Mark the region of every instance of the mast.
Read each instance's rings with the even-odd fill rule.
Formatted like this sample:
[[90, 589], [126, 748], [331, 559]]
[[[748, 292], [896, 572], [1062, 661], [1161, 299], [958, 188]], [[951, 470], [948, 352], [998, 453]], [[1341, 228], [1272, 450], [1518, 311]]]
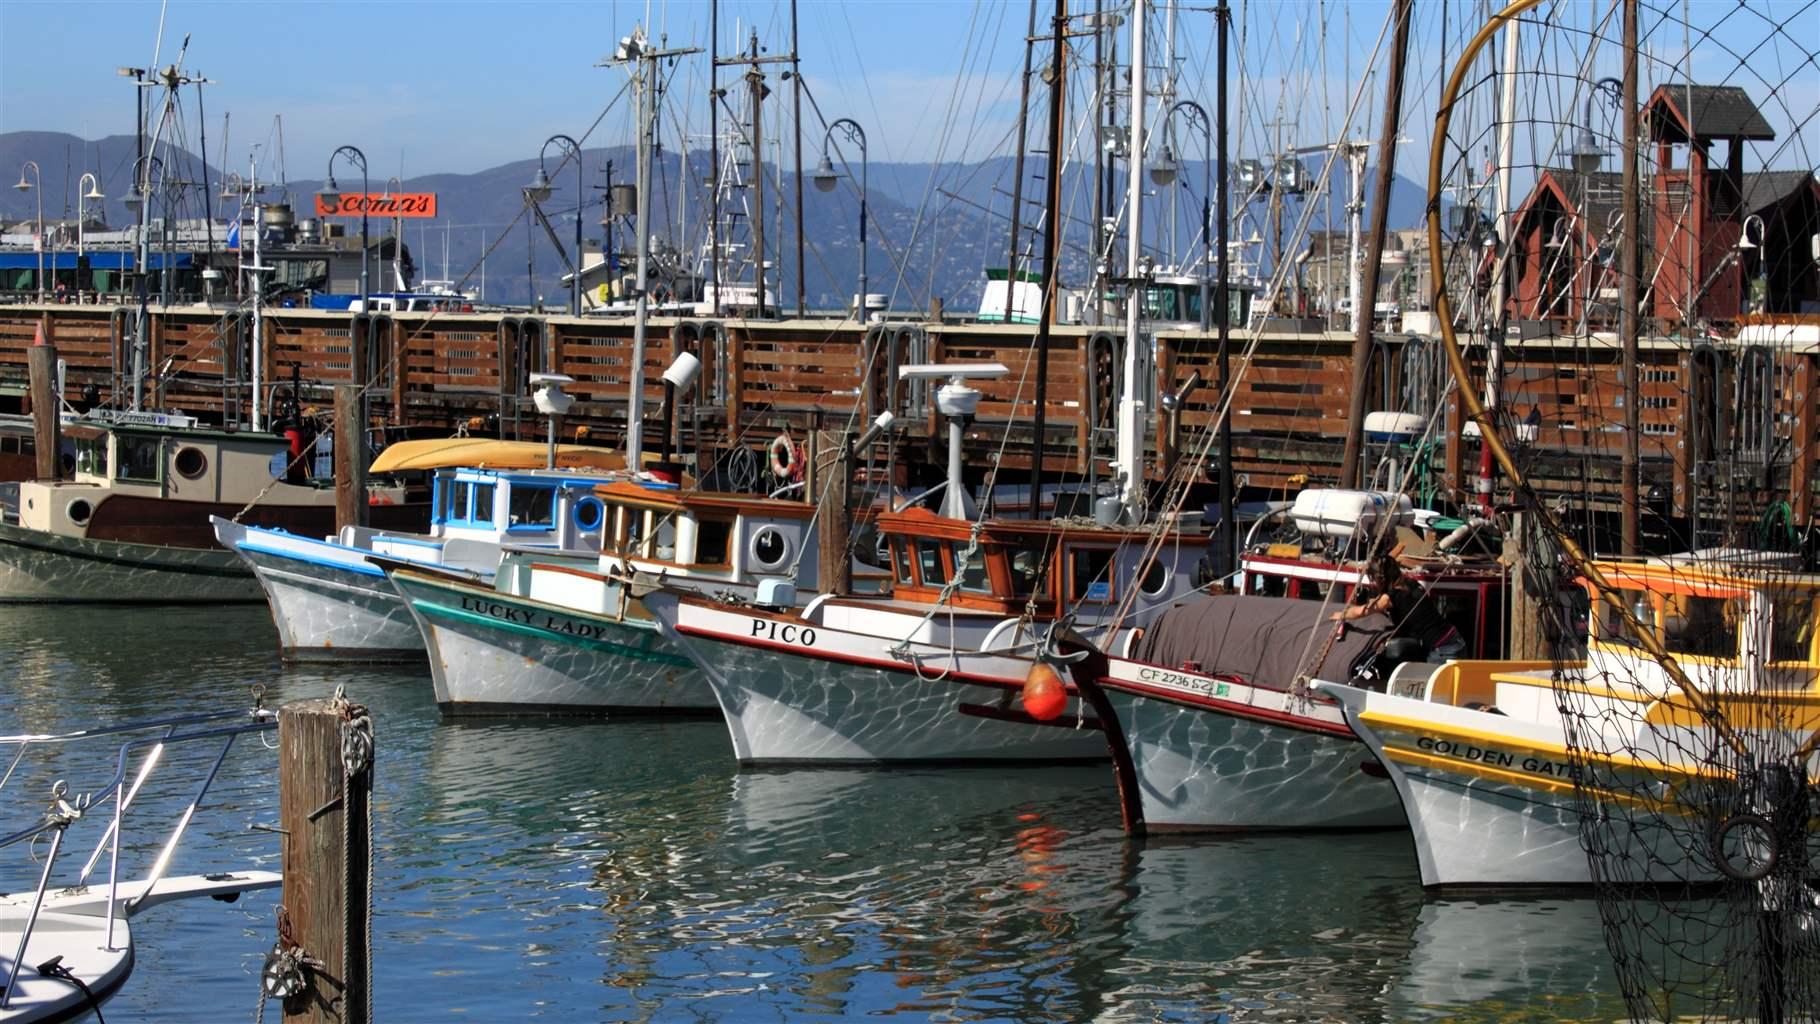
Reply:
[[1639, 405], [1638, 356], [1640, 334], [1638, 280], [1640, 265], [1638, 246], [1639, 208], [1637, 74], [1638, 19], [1637, 0], [1623, 0], [1622, 157], [1620, 236], [1620, 325], [1625, 431], [1621, 467], [1621, 551], [1626, 556], [1637, 555], [1640, 541], [1639, 476]]
[[750, 40], [750, 65], [746, 74], [751, 100], [751, 151], [754, 197], [751, 217], [754, 251], [755, 306], [761, 318], [764, 313], [765, 290], [764, 177], [762, 166], [762, 132], [761, 105], [765, 88], [758, 64], [758, 46], [755, 29]]
[[710, 182], [707, 214], [708, 274], [708, 291], [711, 298], [710, 316], [718, 318], [720, 314], [720, 289], [719, 285], [720, 243], [718, 227], [720, 175], [719, 156], [719, 118], [718, 105], [720, 98], [717, 82], [718, 64], [718, 24], [719, 0], [711, 0], [710, 7], [709, 89], [708, 93], [710, 153]]
[[[1035, 404], [1033, 420], [1034, 435], [1030, 483], [1030, 515], [1032, 519], [1041, 519], [1041, 486], [1045, 456], [1047, 381], [1049, 366], [1049, 347], [1059, 281], [1057, 262], [1062, 186], [1065, 83], [1066, 0], [1056, 0], [1053, 32], [1048, 131], [1049, 160], [1043, 228], [1043, 281], [1037, 340], [1037, 366]], [[1015, 272], [1015, 223], [1014, 219], [1013, 261], [1009, 270]], [[1031, 29], [1034, 36], [1034, 0]], [[1012, 294], [1008, 277], [1008, 298]]]
[[[1373, 194], [1373, 216], [1361, 288], [1374, 304], [1380, 275], [1382, 251], [1387, 230], [1390, 195], [1394, 177], [1398, 125], [1401, 112], [1412, 0], [1396, 0], [1393, 12], [1395, 27], [1391, 52], [1380, 147], [1380, 158]], [[1348, 410], [1348, 427], [1343, 451], [1340, 484], [1343, 489], [1358, 486], [1372, 334], [1373, 317], [1359, 317], [1359, 298], [1355, 298], [1354, 342], [1352, 352], [1353, 377]]]
[[[1095, 325], [1104, 323], [1104, 281], [1096, 268], [1104, 253], [1106, 242], [1103, 226], [1106, 212], [1105, 194], [1102, 185], [1105, 148], [1095, 137], [1093, 147], [1093, 162], [1091, 182], [1093, 197], [1093, 219], [1090, 231], [1090, 248], [1094, 266], [1089, 268], [1089, 280], [1092, 285], [1092, 293], [1088, 298]], [[1108, 80], [1104, 60], [1104, 0], [1095, 0], [1093, 19], [1094, 51], [1094, 94], [1100, 109], [1092, 112], [1096, 135], [1101, 113], [1109, 107], [1106, 85]], [[1090, 479], [1093, 471], [1091, 453], [1088, 460]]]
[[1230, 319], [1229, 238], [1231, 177], [1228, 167], [1228, 62], [1230, 11], [1227, 0], [1221, 0], [1216, 11], [1218, 52], [1216, 81], [1218, 115], [1217, 166], [1217, 252], [1218, 268], [1215, 297], [1219, 397], [1225, 409], [1219, 424], [1220, 464], [1218, 495], [1220, 507], [1220, 549], [1225, 555], [1224, 570], [1228, 575], [1238, 569], [1238, 537], [1233, 493], [1231, 407], [1226, 395], [1230, 387], [1229, 344]]
[[1144, 173], [1143, 147], [1146, 98], [1145, 69], [1145, 17], [1148, 0], [1134, 0], [1132, 18], [1131, 89], [1127, 195], [1128, 231], [1126, 250], [1126, 337], [1118, 415], [1117, 463], [1115, 473], [1125, 522], [1133, 525], [1141, 520], [1145, 502], [1143, 417], [1146, 409], [1139, 397], [1145, 365], [1141, 325], [1144, 291], [1141, 270], [1142, 201]]
[[[1006, 276], [1006, 296], [1003, 321], [1009, 323], [1013, 318], [1015, 302], [1022, 205], [1022, 196], [1027, 148], [1027, 119], [1030, 95], [1030, 82], [1036, 26], [1037, 0], [1030, 0], [1017, 132], [1017, 144], [1010, 216], [1009, 253]], [[1054, 104], [1054, 87], [1052, 82], [1050, 103]], [[1040, 423], [1042, 412], [1040, 403], [1036, 412]], [[1040, 457], [1033, 473], [1040, 474]], [[1042, 379], [1039, 375], [1038, 388], [1042, 388]], [[1037, 444], [1040, 452], [1041, 444], [1040, 435]]]
[[[1505, 308], [1508, 294], [1512, 199], [1513, 149], [1516, 114], [1516, 88], [1520, 18], [1507, 21], [1505, 30], [1503, 71], [1504, 79], [1501, 85], [1498, 165], [1496, 174], [1498, 213], [1496, 230], [1498, 245], [1491, 309], [1477, 319], [1486, 333], [1487, 360], [1484, 393], [1487, 413], [1494, 416], [1501, 403], [1501, 385], [1506, 327]], [[1493, 513], [1492, 500], [1494, 465], [1490, 446], [1481, 444], [1479, 471], [1481, 511], [1489, 519]]]
[[[797, 268], [797, 312], [799, 318], [806, 318], [806, 264], [803, 228], [802, 117], [802, 82], [800, 68], [798, 33], [798, 0], [791, 0], [790, 7], [791, 31], [791, 75], [794, 99], [794, 155], [795, 183], [794, 190]], [[860, 296], [860, 303], [862, 323], [864, 298]]]

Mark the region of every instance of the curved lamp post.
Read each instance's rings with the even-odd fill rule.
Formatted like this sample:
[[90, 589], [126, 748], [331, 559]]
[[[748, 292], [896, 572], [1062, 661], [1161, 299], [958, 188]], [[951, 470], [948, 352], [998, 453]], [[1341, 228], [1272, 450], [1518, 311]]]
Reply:
[[848, 138], [859, 146], [861, 170], [859, 208], [859, 231], [858, 235], [859, 253], [857, 319], [863, 324], [868, 318], [867, 299], [867, 147], [865, 133], [857, 122], [849, 118], [841, 118], [830, 124], [824, 136], [822, 156], [813, 177], [817, 189], [825, 193], [833, 191], [838, 178], [829, 156], [829, 142], [836, 128], [840, 128]]
[[[42, 201], [41, 172], [35, 161], [28, 160], [22, 165], [21, 178], [14, 188], [22, 192], [28, 192], [36, 189], [37, 210], [36, 225], [37, 275], [36, 280], [38, 299], [41, 303], [45, 298], [44, 279], [44, 249], [45, 243]], [[29, 168], [36, 183], [26, 181], [26, 171]]]
[[327, 183], [318, 193], [326, 203], [336, 203], [341, 196], [333, 173], [333, 166], [336, 158], [346, 153], [349, 161], [359, 168], [362, 175], [361, 232], [360, 309], [366, 313], [369, 300], [368, 269], [369, 241], [368, 231], [367, 196], [369, 189], [367, 162], [363, 152], [355, 146], [345, 145], [335, 150], [329, 159]]
[[1201, 324], [1204, 331], [1211, 325], [1211, 297], [1210, 282], [1215, 269], [1213, 253], [1213, 224], [1211, 208], [1213, 192], [1212, 178], [1213, 166], [1212, 154], [1213, 130], [1211, 118], [1199, 104], [1191, 100], [1184, 100], [1175, 104], [1164, 117], [1164, 140], [1161, 153], [1150, 169], [1151, 181], [1162, 188], [1176, 183], [1179, 169], [1174, 152], [1174, 114], [1185, 110], [1191, 115], [1190, 119], [1199, 128], [1204, 140], [1204, 170], [1207, 181], [1203, 196], [1201, 215], [1205, 267], [1201, 288]]
[[[78, 273], [80, 273], [82, 261], [86, 254], [85, 248], [86, 202], [91, 200], [99, 202], [105, 200], [105, 196], [99, 191], [97, 177], [92, 173], [85, 172], [78, 180]], [[78, 299], [80, 299], [82, 281], [77, 280]]]
[[1605, 77], [1594, 82], [1585, 100], [1583, 120], [1574, 149], [1570, 153], [1573, 168], [1578, 174], [1589, 175], [1599, 169], [1606, 154], [1599, 145], [1592, 129], [1592, 108], [1594, 99], [1602, 89], [1611, 89], [1616, 96], [1623, 87], [1622, 81], [1614, 77]]
[[540, 149], [538, 168], [532, 184], [525, 190], [527, 196], [537, 203], [547, 200], [553, 192], [545, 167], [545, 157], [551, 143], [562, 143], [575, 160], [577, 171], [577, 204], [571, 272], [571, 295], [570, 312], [572, 316], [581, 316], [580, 292], [581, 286], [582, 208], [585, 202], [582, 151], [578, 142], [566, 134], [557, 134], [548, 138]]

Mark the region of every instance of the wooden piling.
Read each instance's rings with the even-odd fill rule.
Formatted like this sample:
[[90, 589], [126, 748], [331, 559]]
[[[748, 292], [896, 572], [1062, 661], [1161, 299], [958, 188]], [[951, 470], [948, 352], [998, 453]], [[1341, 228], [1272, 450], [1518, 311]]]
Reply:
[[343, 729], [350, 707], [356, 717], [364, 717], [364, 709], [333, 699], [314, 699], [287, 704], [279, 714], [280, 826], [285, 830], [281, 935], [311, 960], [303, 992], [284, 1001], [283, 1021], [316, 1024], [365, 1024], [370, 1018], [369, 884], [371, 840], [369, 818], [373, 774], [370, 759], [362, 770], [349, 774], [343, 758]]
[[1511, 526], [1504, 539], [1502, 558], [1509, 568], [1511, 584], [1509, 588], [1509, 635], [1505, 656], [1514, 660], [1548, 660], [1551, 656], [1551, 646], [1542, 617], [1542, 596], [1534, 592], [1539, 587], [1553, 586], [1554, 580], [1528, 578], [1528, 559], [1525, 546], [1530, 536], [1526, 531], [1529, 513], [1516, 513], [1511, 516]]
[[35, 453], [35, 478], [39, 480], [57, 480], [61, 475], [60, 427], [59, 410], [62, 396], [58, 394], [56, 375], [57, 353], [52, 337], [50, 320], [47, 316], [42, 322], [35, 343], [28, 351], [28, 372]]
[[852, 592], [852, 563], [848, 549], [851, 532], [851, 486], [852, 468], [847, 457], [852, 439], [848, 432], [835, 430], [816, 430], [813, 435], [817, 484], [813, 496], [818, 505], [816, 520], [818, 552], [818, 591], [846, 596]]
[[365, 526], [368, 522], [364, 428], [361, 415], [362, 401], [362, 386], [345, 384], [334, 386], [334, 474], [336, 497], [336, 527], [338, 532], [348, 526]]

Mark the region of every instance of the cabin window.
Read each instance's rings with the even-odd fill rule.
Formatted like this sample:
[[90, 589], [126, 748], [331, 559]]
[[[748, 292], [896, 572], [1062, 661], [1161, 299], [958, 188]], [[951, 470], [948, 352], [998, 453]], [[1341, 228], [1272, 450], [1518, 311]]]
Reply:
[[1773, 626], [1770, 660], [1774, 662], [1797, 662], [1806, 663], [1812, 661], [1812, 649], [1815, 609], [1811, 596], [1790, 596], [1773, 600], [1772, 612]]
[[1244, 593], [1254, 595], [1276, 597], [1286, 596], [1289, 581], [1285, 577], [1259, 573], [1248, 574]]
[[984, 547], [977, 545], [972, 546], [971, 554], [968, 553], [969, 545], [965, 543], [957, 543], [952, 546], [952, 555], [961, 590], [983, 593], [992, 593], [992, 587], [987, 571]]
[[1043, 596], [1047, 597], [1044, 575], [1047, 552], [1041, 548], [1018, 548], [1009, 550], [1008, 564], [1012, 591], [1015, 596], [1028, 597], [1040, 590], [1044, 591]]
[[1326, 600], [1328, 584], [1318, 580], [1304, 579], [1298, 579], [1293, 582], [1289, 596], [1306, 600]]
[[896, 572], [897, 583], [904, 585], [913, 585], [911, 544], [907, 542], [893, 542], [891, 546]]
[[75, 443], [76, 453], [76, 472], [104, 477], [108, 474], [107, 442], [105, 437], [77, 439]]
[[514, 485], [509, 492], [508, 529], [541, 531], [553, 528], [555, 509], [555, 487]]
[[[1641, 646], [1640, 638], [1608, 600], [1598, 596], [1593, 602], [1598, 638], [1603, 643], [1633, 646]], [[1619, 597], [1644, 625], [1653, 628], [1653, 611], [1648, 594], [1640, 590], [1618, 591]]]
[[472, 494], [472, 483], [458, 480], [452, 483], [449, 489], [449, 502], [445, 520], [452, 522], [468, 520]]
[[653, 558], [665, 561], [676, 561], [676, 539], [677, 529], [674, 515], [665, 515], [658, 519], [653, 532], [654, 543]]
[[696, 524], [696, 541], [693, 562], [700, 565], [723, 566], [730, 564], [730, 547], [733, 523], [729, 520], [711, 519], [697, 519]]
[[1115, 597], [1111, 573], [1114, 553], [1112, 549], [1083, 548], [1070, 551], [1071, 599], [1079, 601], [1111, 602]]
[[620, 551], [629, 554], [642, 554], [648, 531], [645, 509], [625, 508], [620, 510], [622, 525], [620, 536]]
[[1736, 658], [1738, 650], [1738, 629], [1745, 610], [1744, 598], [1721, 598], [1674, 594], [1663, 596], [1661, 611], [1661, 632], [1663, 645], [1670, 653], [1727, 659]]
[[155, 482], [161, 479], [161, 465], [162, 439], [158, 437], [135, 437], [122, 435], [117, 438], [117, 452], [118, 456], [117, 479]]
[[947, 576], [942, 559], [940, 546], [932, 543], [922, 543], [917, 545], [917, 555], [922, 586], [942, 586], [947, 582]]
[[473, 491], [473, 504], [471, 519], [478, 524], [489, 524], [493, 522], [495, 506], [495, 484], [474, 484]]

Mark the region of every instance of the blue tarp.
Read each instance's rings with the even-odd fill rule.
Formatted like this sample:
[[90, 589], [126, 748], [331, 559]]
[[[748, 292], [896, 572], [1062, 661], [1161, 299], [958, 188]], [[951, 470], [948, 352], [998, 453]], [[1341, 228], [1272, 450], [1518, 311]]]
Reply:
[[[0, 270], [37, 270], [41, 257], [46, 270], [76, 270], [78, 258], [76, 252], [60, 251], [54, 254], [50, 253], [12, 252], [0, 253]], [[133, 254], [114, 251], [87, 254], [91, 270], [123, 271], [132, 269], [134, 263]], [[177, 268], [189, 268], [194, 262], [192, 253], [172, 254], [171, 265]], [[147, 262], [147, 269], [159, 270], [165, 267], [165, 256], [161, 253], [150, 253]]]

